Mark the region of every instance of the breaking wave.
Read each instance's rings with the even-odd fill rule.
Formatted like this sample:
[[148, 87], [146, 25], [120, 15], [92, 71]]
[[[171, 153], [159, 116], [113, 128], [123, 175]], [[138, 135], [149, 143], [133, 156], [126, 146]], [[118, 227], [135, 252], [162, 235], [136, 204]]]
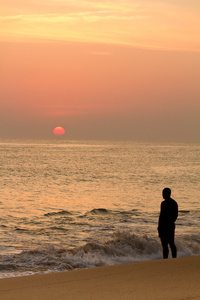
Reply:
[[[19, 254], [11, 255], [5, 255], [0, 257], [0, 269], [1, 273], [0, 277], [10, 277], [15, 276], [41, 273], [45, 273], [95, 267], [140, 261], [162, 258], [161, 257], [161, 249], [160, 242], [157, 238], [134, 234], [128, 231], [118, 231], [113, 234], [111, 239], [99, 242], [90, 242], [78, 247], [75, 247], [71, 249], [56, 247], [51, 245], [43, 246], [27, 251], [23, 251]], [[195, 235], [192, 239], [177, 238], [178, 256], [188, 256], [200, 254], [200, 242]]]

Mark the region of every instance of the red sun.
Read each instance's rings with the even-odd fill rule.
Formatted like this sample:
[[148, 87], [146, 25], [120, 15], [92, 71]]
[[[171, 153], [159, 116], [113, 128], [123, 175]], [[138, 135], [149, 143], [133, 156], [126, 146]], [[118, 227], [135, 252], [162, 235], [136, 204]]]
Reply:
[[56, 135], [61, 135], [65, 134], [65, 129], [62, 127], [56, 127], [55, 129], [54, 127], [53, 133]]

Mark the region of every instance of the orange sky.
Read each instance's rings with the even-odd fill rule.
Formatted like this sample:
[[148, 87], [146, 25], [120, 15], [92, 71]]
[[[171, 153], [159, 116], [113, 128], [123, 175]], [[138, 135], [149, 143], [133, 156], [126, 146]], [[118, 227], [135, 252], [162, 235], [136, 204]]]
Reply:
[[0, 137], [50, 137], [55, 126], [63, 126], [66, 130], [69, 139], [120, 139], [170, 141], [198, 141], [199, 136], [200, 62], [200, 17], [200, 4], [197, 0], [139, 1], [82, 1], [50, 0], [46, 1], [26, 0], [1, 0], [0, 9]]

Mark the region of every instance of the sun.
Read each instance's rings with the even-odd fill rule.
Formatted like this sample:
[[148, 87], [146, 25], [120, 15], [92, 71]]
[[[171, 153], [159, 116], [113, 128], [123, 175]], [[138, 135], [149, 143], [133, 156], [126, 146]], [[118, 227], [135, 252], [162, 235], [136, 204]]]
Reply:
[[55, 129], [54, 127], [53, 133], [56, 135], [61, 135], [65, 134], [65, 129], [62, 127], [56, 127]]

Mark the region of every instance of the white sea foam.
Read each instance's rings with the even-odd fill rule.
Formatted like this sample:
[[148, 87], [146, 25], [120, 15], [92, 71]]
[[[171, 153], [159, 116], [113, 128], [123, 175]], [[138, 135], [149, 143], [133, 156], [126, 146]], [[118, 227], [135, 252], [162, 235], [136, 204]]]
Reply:
[[[129, 231], [118, 231], [114, 233], [112, 238], [98, 243], [94, 242], [87, 243], [82, 246], [71, 249], [56, 247], [52, 245], [39, 247], [13, 255], [5, 255], [0, 258], [0, 278], [6, 277], [50, 272], [67, 271], [76, 269], [97, 267], [102, 266], [141, 261], [161, 258], [161, 248], [159, 240], [145, 235], [140, 236], [132, 233]], [[178, 257], [183, 256], [200, 255], [200, 244], [198, 240], [188, 241], [187, 239], [179, 238], [177, 239]]]

